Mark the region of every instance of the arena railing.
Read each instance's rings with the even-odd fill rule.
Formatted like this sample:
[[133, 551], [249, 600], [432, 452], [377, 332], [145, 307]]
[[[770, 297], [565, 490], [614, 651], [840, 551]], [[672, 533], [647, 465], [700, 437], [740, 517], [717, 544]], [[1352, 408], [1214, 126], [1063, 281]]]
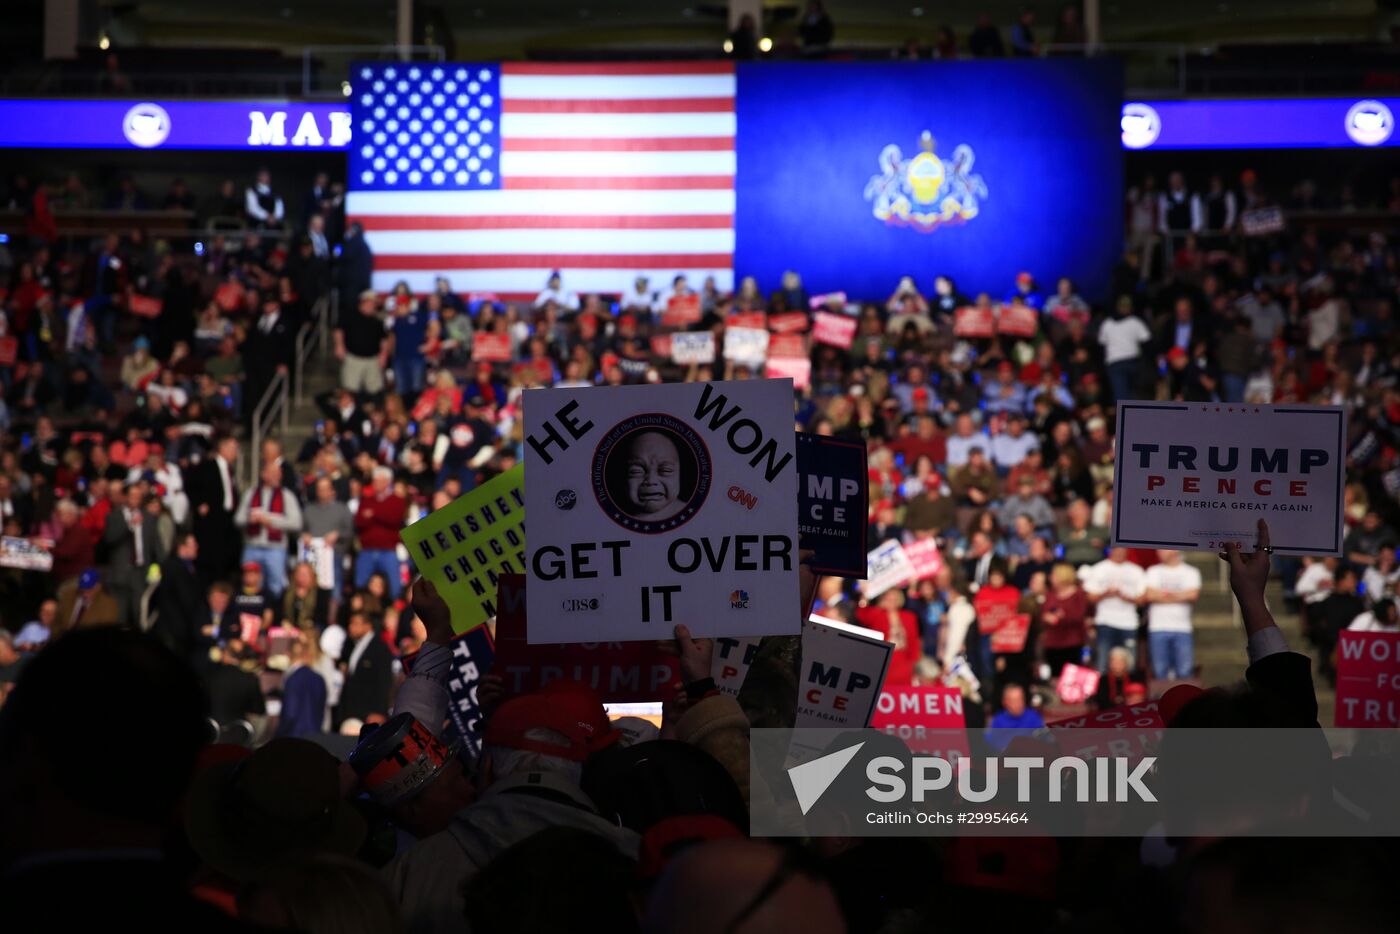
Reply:
[[271, 424], [280, 419], [280, 431], [285, 435], [289, 419], [289, 373], [277, 372], [253, 411], [249, 441], [250, 449], [245, 461], [248, 466], [248, 472], [244, 479], [244, 489], [250, 488], [257, 483], [260, 475], [260, 448]]

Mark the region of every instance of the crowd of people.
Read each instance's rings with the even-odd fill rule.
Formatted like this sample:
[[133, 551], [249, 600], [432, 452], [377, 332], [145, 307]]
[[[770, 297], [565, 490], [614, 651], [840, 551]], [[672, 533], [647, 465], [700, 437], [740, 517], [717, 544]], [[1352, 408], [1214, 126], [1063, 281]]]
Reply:
[[[114, 901], [153, 891], [190, 919], [303, 925], [329, 901], [393, 928], [543, 930], [569, 900], [529, 898], [542, 866], [557, 866], [561, 886], [620, 928], [712, 930], [693, 915], [699, 894], [732, 884], [731, 929], [766, 912], [875, 931], [895, 902], [874, 903], [853, 881], [923, 867], [974, 906], [987, 893], [1017, 890], [1032, 918], [1066, 905], [1062, 895], [1028, 896], [1011, 870], [980, 886], [926, 854], [821, 845], [809, 872], [792, 853], [743, 840], [748, 755], [735, 747], [750, 720], [732, 699], [712, 693], [704, 643], [677, 633], [684, 688], [664, 722], [664, 738], [625, 747], [588, 690], [504, 699], [487, 679], [485, 749], [468, 774], [440, 734], [450, 623], [429, 588], [406, 589], [414, 570], [397, 537], [405, 526], [519, 462], [522, 395], [527, 388], [763, 378], [766, 367], [724, 357], [726, 327], [798, 314], [810, 376], [794, 395], [795, 427], [864, 442], [870, 462], [870, 543], [936, 541], [942, 570], [867, 599], [859, 580], [805, 580], [821, 613], [878, 629], [895, 647], [888, 683], [954, 683], [968, 696], [968, 725], [1031, 726], [1067, 664], [1097, 668], [1101, 708], [1157, 696], [1165, 682], [1194, 679], [1193, 612], [1203, 577], [1180, 553], [1110, 551], [1114, 404], [1133, 397], [1238, 403], [1320, 402], [1348, 409], [1347, 541], [1343, 560], [1274, 563], [1304, 614], [1324, 677], [1341, 627], [1393, 629], [1400, 466], [1396, 246], [1389, 238], [1302, 231], [1246, 236], [1235, 221], [1207, 245], [1183, 239], [1176, 263], [1149, 267], [1141, 241], [1128, 243], [1107, 303], [1086, 302], [1069, 280], [1041, 284], [1028, 274], [971, 295], [945, 275], [906, 278], [884, 302], [810, 297], [795, 271], [767, 291], [748, 278], [732, 293], [677, 277], [661, 289], [641, 278], [615, 295], [577, 295], [557, 276], [529, 303], [458, 294], [445, 278], [427, 295], [370, 289], [372, 260], [361, 230], [315, 198], [298, 223], [262, 176], [243, 192], [243, 231], [214, 237], [187, 254], [116, 232], [74, 252], [35, 234], [7, 245], [0, 339], [15, 338], [10, 364], [0, 343], [0, 515], [3, 519], [0, 761], [31, 744], [0, 798], [27, 804], [13, 837], [18, 854], [40, 851], [45, 824], [78, 849], [99, 834], [153, 850], [175, 801], [185, 801], [181, 848], [170, 875], [142, 879]], [[297, 366], [290, 349], [313, 304], [336, 289], [334, 348], [339, 379], [308, 439], [264, 439], [254, 482], [244, 483], [246, 421], [277, 373]], [[105, 691], [164, 742], [140, 775], [98, 789], [75, 775], [44, 787], [27, 770], [79, 772], [62, 717]], [[957, 334], [956, 311], [969, 306], [1034, 310], [1034, 334], [985, 338]], [[1032, 621], [1022, 650], [997, 653], [977, 622], [1012, 609]], [[664, 338], [680, 329], [714, 333], [715, 363], [674, 364]], [[855, 321], [850, 346], [815, 342], [809, 330], [818, 310]], [[628, 810], [639, 782], [675, 790], [669, 811]], [[339, 733], [362, 742], [347, 768], [306, 740]], [[411, 779], [383, 766], [409, 741], [422, 757]], [[42, 859], [11, 879], [58, 886]], [[694, 297], [699, 320], [679, 325], [669, 310]], [[95, 888], [109, 893], [134, 872], [125, 862]], [[1253, 850], [1225, 853], [1220, 872], [1239, 871]], [[750, 872], [784, 879], [760, 891]], [[384, 889], [364, 865], [387, 865]]]

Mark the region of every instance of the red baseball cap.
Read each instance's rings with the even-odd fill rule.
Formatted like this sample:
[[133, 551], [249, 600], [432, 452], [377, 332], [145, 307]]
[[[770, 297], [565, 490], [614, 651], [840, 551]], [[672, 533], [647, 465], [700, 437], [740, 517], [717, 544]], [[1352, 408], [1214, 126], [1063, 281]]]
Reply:
[[[574, 708], [580, 705], [570, 703], [568, 697], [552, 697], [539, 694], [518, 696], [503, 703], [489, 719], [483, 738], [484, 744], [556, 756], [580, 763], [587, 758], [593, 725], [585, 719], [586, 714]], [[543, 727], [558, 733], [567, 739], [567, 746], [527, 737], [527, 731]]]
[[614, 730], [602, 699], [595, 689], [586, 683], [575, 679], [562, 678], [549, 681], [535, 693], [552, 698], [568, 696], [571, 707], [587, 725], [590, 739], [589, 744], [590, 752], [606, 747], [619, 739], [621, 734]]
[[1168, 360], [1173, 362], [1186, 359], [1188, 355], [1186, 350], [1179, 346], [1173, 346], [1166, 355]]
[[911, 397], [914, 399], [926, 399], [929, 397], [929, 393], [928, 389], [922, 386], [918, 386], [912, 392]]

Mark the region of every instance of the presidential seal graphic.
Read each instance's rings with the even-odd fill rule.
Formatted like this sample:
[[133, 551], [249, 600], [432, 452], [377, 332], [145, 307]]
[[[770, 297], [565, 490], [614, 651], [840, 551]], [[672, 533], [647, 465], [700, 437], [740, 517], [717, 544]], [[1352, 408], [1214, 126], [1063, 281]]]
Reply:
[[632, 416], [612, 427], [604, 436], [594, 454], [591, 471], [592, 486], [600, 507], [612, 520], [628, 530], [649, 534], [667, 532], [683, 525], [695, 516], [707, 497], [711, 483], [712, 464], [707, 445], [691, 426], [669, 415], [652, 413]]
[[951, 159], [943, 159], [936, 153], [936, 141], [930, 132], [926, 131], [921, 135], [919, 153], [906, 160], [898, 144], [885, 145], [878, 158], [880, 173], [871, 177], [864, 191], [865, 200], [872, 201], [872, 215], [888, 225], [910, 227], [922, 232], [930, 232], [944, 225], [965, 223], [976, 217], [980, 209], [980, 200], [987, 197], [988, 189], [981, 175], [972, 171], [975, 156], [971, 146], [962, 143], [953, 149]]

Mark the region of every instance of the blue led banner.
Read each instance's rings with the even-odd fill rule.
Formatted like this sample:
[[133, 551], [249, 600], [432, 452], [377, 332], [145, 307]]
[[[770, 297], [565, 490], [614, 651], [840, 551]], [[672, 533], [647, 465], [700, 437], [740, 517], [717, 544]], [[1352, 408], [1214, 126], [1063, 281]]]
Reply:
[[0, 100], [0, 148], [173, 149], [187, 150], [344, 149], [349, 146], [351, 127], [349, 110], [344, 104], [298, 103], [283, 101], [205, 101], [21, 100]]
[[1127, 102], [1122, 108], [1121, 137], [1124, 148], [1132, 150], [1375, 147], [1400, 145], [1400, 136], [1395, 135], [1395, 113], [1400, 110], [1400, 98], [1338, 98], [1324, 99], [1203, 100]]
[[[229, 149], [305, 148], [347, 150], [351, 136], [350, 110], [346, 104], [304, 103], [270, 100], [220, 101], [135, 101], [48, 99], [0, 100], [0, 148]], [[1400, 145], [1400, 137], [1394, 131], [1400, 98], [1348, 98], [1290, 99], [1131, 101], [1122, 106], [1120, 133], [1123, 149], [1213, 149], [1373, 147]]]

